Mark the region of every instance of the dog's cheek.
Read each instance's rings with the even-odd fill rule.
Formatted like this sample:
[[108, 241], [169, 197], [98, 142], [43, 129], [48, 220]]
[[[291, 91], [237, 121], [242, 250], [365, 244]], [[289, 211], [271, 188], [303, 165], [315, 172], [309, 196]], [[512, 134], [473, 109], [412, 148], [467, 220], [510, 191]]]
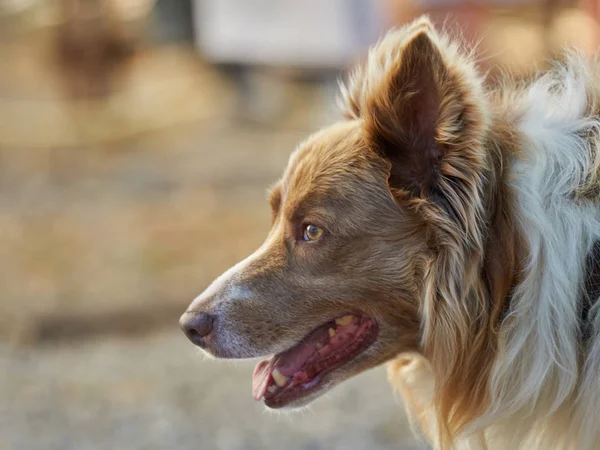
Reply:
[[386, 353], [390, 352], [395, 354], [410, 351], [418, 351], [420, 347], [421, 335], [421, 323], [419, 305], [416, 298], [411, 297], [395, 297], [391, 295], [386, 298], [384, 295], [377, 298], [373, 307], [373, 315], [376, 319], [380, 327], [380, 334], [379, 341], [382, 346], [382, 350]]

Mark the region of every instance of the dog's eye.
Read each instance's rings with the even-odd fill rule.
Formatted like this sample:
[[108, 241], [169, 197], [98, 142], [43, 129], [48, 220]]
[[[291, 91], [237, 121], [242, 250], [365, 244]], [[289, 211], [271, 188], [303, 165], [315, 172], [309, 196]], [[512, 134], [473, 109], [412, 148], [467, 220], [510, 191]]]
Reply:
[[320, 239], [323, 235], [324, 234], [324, 230], [314, 225], [310, 224], [305, 227], [303, 236], [303, 240], [306, 241], [316, 241]]

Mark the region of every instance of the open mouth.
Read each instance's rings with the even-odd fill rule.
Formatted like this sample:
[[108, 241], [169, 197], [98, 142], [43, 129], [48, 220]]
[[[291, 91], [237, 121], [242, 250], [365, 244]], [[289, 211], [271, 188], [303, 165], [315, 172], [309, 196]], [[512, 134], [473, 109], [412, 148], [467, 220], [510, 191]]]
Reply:
[[258, 363], [254, 371], [252, 387], [254, 399], [258, 401], [264, 398], [265, 404], [272, 408], [280, 408], [318, 391], [330, 374], [362, 353], [375, 341], [378, 331], [377, 323], [366, 314], [348, 314], [326, 323], [313, 331], [295, 346]]

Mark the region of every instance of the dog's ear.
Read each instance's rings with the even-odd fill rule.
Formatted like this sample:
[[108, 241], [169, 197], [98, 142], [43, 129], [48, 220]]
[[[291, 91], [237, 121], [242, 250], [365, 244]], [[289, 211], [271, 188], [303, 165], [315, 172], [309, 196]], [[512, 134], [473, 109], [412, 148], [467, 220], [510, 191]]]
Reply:
[[440, 118], [441, 101], [440, 82], [446, 76], [441, 54], [432, 42], [425, 30], [418, 32], [406, 45], [395, 70], [391, 71], [378, 92], [368, 100], [365, 121], [367, 132], [375, 150], [388, 159], [391, 164], [389, 183], [391, 188], [406, 190], [416, 196], [426, 196], [434, 194], [438, 183], [439, 171], [444, 149], [436, 139], [436, 132]]
[[389, 188], [398, 199], [421, 199], [435, 204], [454, 217], [465, 213], [460, 197], [468, 196], [477, 186], [485, 161], [482, 144], [487, 126], [487, 106], [479, 78], [469, 57], [461, 52], [458, 45], [437, 33], [427, 18], [422, 18], [404, 28], [391, 32], [370, 52], [367, 65], [355, 73], [343, 91], [346, 116], [363, 121], [367, 139], [372, 148], [390, 162]]

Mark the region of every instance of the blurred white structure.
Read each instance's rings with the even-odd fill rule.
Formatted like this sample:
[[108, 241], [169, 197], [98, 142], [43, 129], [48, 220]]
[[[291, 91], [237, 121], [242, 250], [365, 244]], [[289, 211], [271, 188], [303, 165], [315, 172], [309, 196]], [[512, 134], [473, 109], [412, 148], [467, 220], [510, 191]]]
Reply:
[[202, 0], [195, 0], [194, 7], [196, 42], [205, 56], [215, 62], [294, 67], [325, 68], [344, 68], [374, 42], [384, 29], [380, 2], [373, 0]]

